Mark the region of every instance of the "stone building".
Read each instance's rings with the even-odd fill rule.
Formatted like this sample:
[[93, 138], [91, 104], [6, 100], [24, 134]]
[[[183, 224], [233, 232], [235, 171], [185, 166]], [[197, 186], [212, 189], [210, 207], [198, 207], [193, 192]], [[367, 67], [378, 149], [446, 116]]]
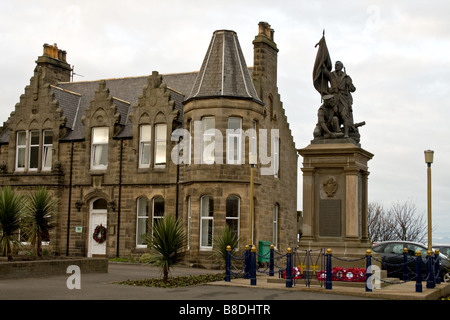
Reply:
[[[55, 254], [79, 256], [122, 256], [137, 255], [148, 251], [145, 236], [155, 221], [167, 215], [173, 215], [182, 221], [188, 235], [186, 260], [192, 263], [208, 263], [213, 247], [213, 237], [227, 225], [238, 234], [242, 247], [251, 242], [257, 245], [260, 240], [273, 242], [280, 251], [297, 244], [297, 153], [277, 88], [277, 47], [274, 41], [274, 32], [267, 23], [261, 22], [254, 42], [254, 67], [247, 67], [236, 33], [228, 30], [215, 31], [199, 71], [162, 75], [155, 71], [149, 76], [75, 82], [71, 81], [72, 69], [67, 61], [66, 52], [45, 43], [43, 54], [37, 58], [34, 73], [0, 134], [0, 185], [9, 185], [23, 192], [45, 185], [59, 200], [57, 226], [50, 236], [50, 251]], [[99, 243], [93, 239], [94, 228], [100, 224], [107, 229], [105, 242]], [[252, 184], [251, 163], [256, 160]], [[253, 214], [250, 214], [251, 200], [253, 192]], [[250, 216], [254, 222], [250, 228]]]

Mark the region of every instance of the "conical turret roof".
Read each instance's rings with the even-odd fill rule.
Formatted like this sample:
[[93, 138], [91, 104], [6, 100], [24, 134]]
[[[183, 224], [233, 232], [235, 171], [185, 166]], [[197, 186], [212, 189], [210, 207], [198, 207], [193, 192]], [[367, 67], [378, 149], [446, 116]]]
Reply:
[[189, 95], [186, 100], [222, 97], [245, 99], [251, 99], [263, 105], [256, 92], [238, 40], [237, 34], [233, 31], [227, 30], [216, 30], [213, 34], [209, 47], [200, 70]]

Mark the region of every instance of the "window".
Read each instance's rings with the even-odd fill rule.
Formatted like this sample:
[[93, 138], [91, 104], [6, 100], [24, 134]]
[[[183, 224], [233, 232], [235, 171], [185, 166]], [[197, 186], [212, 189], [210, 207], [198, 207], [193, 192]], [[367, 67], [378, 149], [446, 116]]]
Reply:
[[215, 121], [214, 117], [207, 117], [203, 118], [202, 117], [203, 137], [202, 163], [207, 164], [213, 164], [215, 159]]
[[201, 198], [201, 210], [200, 233], [200, 249], [212, 249], [213, 231], [213, 226], [214, 202], [212, 196], [206, 195]]
[[16, 153], [16, 169], [19, 170], [23, 170], [25, 169], [26, 157], [26, 131], [19, 131], [17, 132]]
[[142, 168], [147, 168], [150, 166], [150, 162], [151, 156], [150, 157], [151, 147], [151, 125], [141, 125], [140, 128], [140, 132], [139, 159], [139, 167]]
[[39, 131], [30, 131], [29, 140], [29, 169], [32, 170], [36, 170], [38, 169], [39, 161]]
[[249, 153], [256, 156], [257, 154], [257, 123], [254, 119], [252, 122], [252, 129], [250, 138], [250, 142]]
[[273, 237], [272, 242], [275, 247], [279, 246], [278, 245], [278, 225], [279, 205], [277, 204], [274, 205], [273, 214]]
[[145, 197], [140, 197], [142, 198], [138, 198], [137, 205], [137, 217], [136, 240], [136, 245], [139, 246], [145, 246], [147, 245], [146, 238], [148, 231], [148, 199]]
[[167, 125], [165, 124], [156, 124], [155, 127], [155, 165], [165, 165], [166, 161], [166, 143], [167, 135]]
[[187, 207], [188, 215], [187, 226], [187, 250], [190, 250], [190, 238], [191, 220], [191, 198], [189, 195], [187, 198]]
[[101, 199], [101, 198], [94, 201], [92, 207], [93, 210], [107, 210], [107, 201], [105, 199]]
[[32, 130], [28, 131], [25, 130], [16, 132], [16, 152], [15, 169], [18, 171], [38, 171], [39, 169], [44, 170], [50, 170], [52, 165], [53, 132], [50, 130], [44, 130], [42, 133], [42, 139], [40, 131], [36, 130]]
[[280, 139], [278, 138], [276, 138], [272, 141], [274, 141], [274, 177], [279, 178], [279, 162], [280, 156], [279, 158], [280, 144]]
[[158, 222], [158, 220], [164, 217], [164, 199], [160, 196], [156, 196], [158, 197], [153, 198], [153, 203], [152, 214], [153, 222], [154, 224]]
[[238, 237], [239, 237], [239, 227], [240, 199], [238, 196], [232, 195], [233, 196], [229, 196], [226, 200], [226, 224], [229, 228], [232, 233]]
[[242, 133], [242, 119], [238, 117], [228, 117], [227, 144], [227, 164], [241, 164], [241, 155]]
[[45, 170], [50, 170], [52, 165], [52, 156], [53, 136], [53, 132], [49, 130], [45, 130], [43, 133], [43, 144], [42, 165], [42, 169]]
[[105, 127], [96, 127], [92, 129], [92, 143], [91, 166], [92, 169], [106, 169], [108, 164], [108, 150], [109, 132], [109, 128]]

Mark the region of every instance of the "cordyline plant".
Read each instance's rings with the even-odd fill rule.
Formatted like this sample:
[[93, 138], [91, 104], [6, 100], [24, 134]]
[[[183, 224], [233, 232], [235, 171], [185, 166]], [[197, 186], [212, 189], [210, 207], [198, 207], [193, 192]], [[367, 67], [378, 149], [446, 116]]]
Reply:
[[49, 232], [54, 226], [53, 222], [54, 218], [54, 214], [56, 209], [57, 201], [45, 187], [42, 187], [31, 193], [25, 203], [25, 207], [24, 222], [26, 235], [32, 246], [36, 248], [36, 255], [40, 257], [42, 256], [42, 242], [44, 237], [48, 237]]
[[159, 266], [163, 275], [163, 281], [167, 283], [170, 269], [178, 262], [182, 259], [182, 250], [185, 244], [186, 236], [181, 223], [173, 217], [168, 215], [163, 218], [155, 222], [152, 231], [153, 234], [147, 236], [147, 242], [149, 245], [156, 253], [154, 257], [154, 261], [155, 265]]
[[21, 245], [18, 236], [18, 232], [20, 227], [22, 215], [23, 201], [22, 195], [16, 194], [8, 185], [0, 191], [0, 240], [1, 252], [6, 253], [8, 261], [13, 260], [12, 251], [12, 245]]
[[226, 263], [227, 251], [227, 246], [232, 247], [230, 252], [233, 256], [238, 250], [239, 244], [239, 239], [236, 233], [231, 230], [227, 224], [220, 235], [215, 236], [214, 241], [214, 245], [213, 256], [220, 260], [224, 263]]

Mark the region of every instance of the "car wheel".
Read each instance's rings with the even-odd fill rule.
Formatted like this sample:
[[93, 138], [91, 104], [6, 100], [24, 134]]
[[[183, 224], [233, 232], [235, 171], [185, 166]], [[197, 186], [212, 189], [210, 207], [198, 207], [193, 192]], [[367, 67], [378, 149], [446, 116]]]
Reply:
[[450, 272], [449, 272], [445, 274], [444, 273], [443, 279], [445, 283], [446, 281], [446, 283], [450, 282]]

